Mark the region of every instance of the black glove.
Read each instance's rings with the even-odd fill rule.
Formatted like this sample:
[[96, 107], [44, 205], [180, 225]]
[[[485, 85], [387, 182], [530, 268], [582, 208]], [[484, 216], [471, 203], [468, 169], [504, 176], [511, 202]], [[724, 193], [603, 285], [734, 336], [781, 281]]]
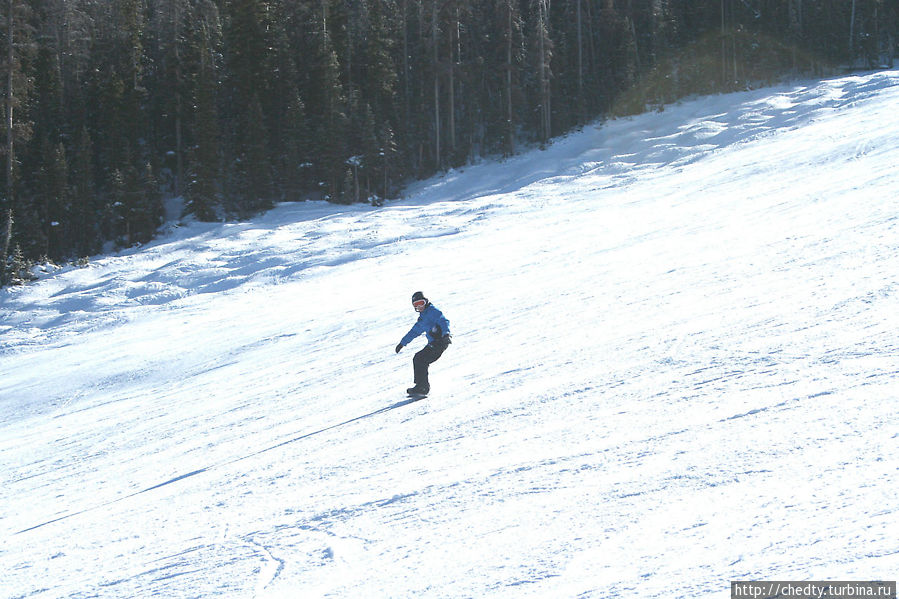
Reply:
[[404, 346], [402, 343], [399, 343], [396, 347], [395, 349], [396, 353], [399, 353]]

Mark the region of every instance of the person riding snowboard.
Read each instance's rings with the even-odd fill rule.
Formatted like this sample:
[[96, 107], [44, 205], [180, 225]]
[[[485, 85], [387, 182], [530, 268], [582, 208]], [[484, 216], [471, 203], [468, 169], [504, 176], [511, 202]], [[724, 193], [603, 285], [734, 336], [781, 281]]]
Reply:
[[417, 321], [396, 347], [396, 354], [422, 333], [426, 334], [428, 344], [421, 350], [415, 354], [413, 359], [414, 375], [414, 386], [406, 390], [409, 395], [427, 395], [430, 390], [428, 375], [429, 365], [439, 359], [451, 342], [449, 322], [439, 310], [425, 297], [421, 291], [416, 291], [412, 297], [412, 304], [419, 316]]

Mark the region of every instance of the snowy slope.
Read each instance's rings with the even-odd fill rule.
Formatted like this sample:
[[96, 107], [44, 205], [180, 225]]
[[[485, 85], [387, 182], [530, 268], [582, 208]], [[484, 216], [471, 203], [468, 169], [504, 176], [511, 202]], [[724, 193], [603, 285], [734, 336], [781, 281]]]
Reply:
[[[899, 169], [899, 72], [883, 72], [691, 101], [664, 111], [587, 128], [539, 152], [475, 166], [415, 186], [408, 199], [380, 209], [287, 203], [252, 223], [181, 226], [153, 244], [49, 276], [32, 287], [0, 291], [0, 597], [723, 597], [734, 579], [895, 579], [899, 570]], [[455, 342], [432, 370], [432, 396], [422, 402], [405, 402], [415, 344], [396, 356], [392, 348], [415, 320], [408, 297], [420, 288], [450, 317]]]

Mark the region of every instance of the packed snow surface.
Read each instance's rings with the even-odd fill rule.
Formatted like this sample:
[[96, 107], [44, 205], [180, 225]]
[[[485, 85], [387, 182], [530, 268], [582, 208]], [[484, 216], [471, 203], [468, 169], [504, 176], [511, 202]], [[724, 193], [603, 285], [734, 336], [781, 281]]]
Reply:
[[[694, 100], [658, 112], [586, 127], [543, 150], [472, 166], [413, 186], [405, 199], [381, 208], [288, 202], [251, 222], [176, 226], [152, 244], [46, 275], [34, 285], [0, 291], [0, 595], [7, 597], [728, 597], [731, 580], [896, 580], [899, 566], [899, 72], [881, 72]], [[455, 341], [432, 369], [432, 396], [413, 403], [404, 398], [421, 338], [397, 356], [394, 346], [415, 321], [409, 296], [420, 289], [450, 318]]]

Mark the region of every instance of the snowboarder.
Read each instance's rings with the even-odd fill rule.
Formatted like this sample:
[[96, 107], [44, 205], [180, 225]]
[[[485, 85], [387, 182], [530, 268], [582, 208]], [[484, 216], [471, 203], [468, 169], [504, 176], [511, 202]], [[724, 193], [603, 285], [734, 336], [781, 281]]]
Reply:
[[409, 395], [427, 395], [430, 389], [428, 374], [429, 365], [439, 359], [451, 342], [449, 322], [439, 310], [425, 297], [421, 291], [416, 291], [412, 297], [412, 304], [419, 316], [417, 321], [396, 347], [396, 354], [422, 333], [426, 334], [428, 343], [423, 349], [416, 353], [413, 359], [414, 375], [414, 386], [406, 390]]

